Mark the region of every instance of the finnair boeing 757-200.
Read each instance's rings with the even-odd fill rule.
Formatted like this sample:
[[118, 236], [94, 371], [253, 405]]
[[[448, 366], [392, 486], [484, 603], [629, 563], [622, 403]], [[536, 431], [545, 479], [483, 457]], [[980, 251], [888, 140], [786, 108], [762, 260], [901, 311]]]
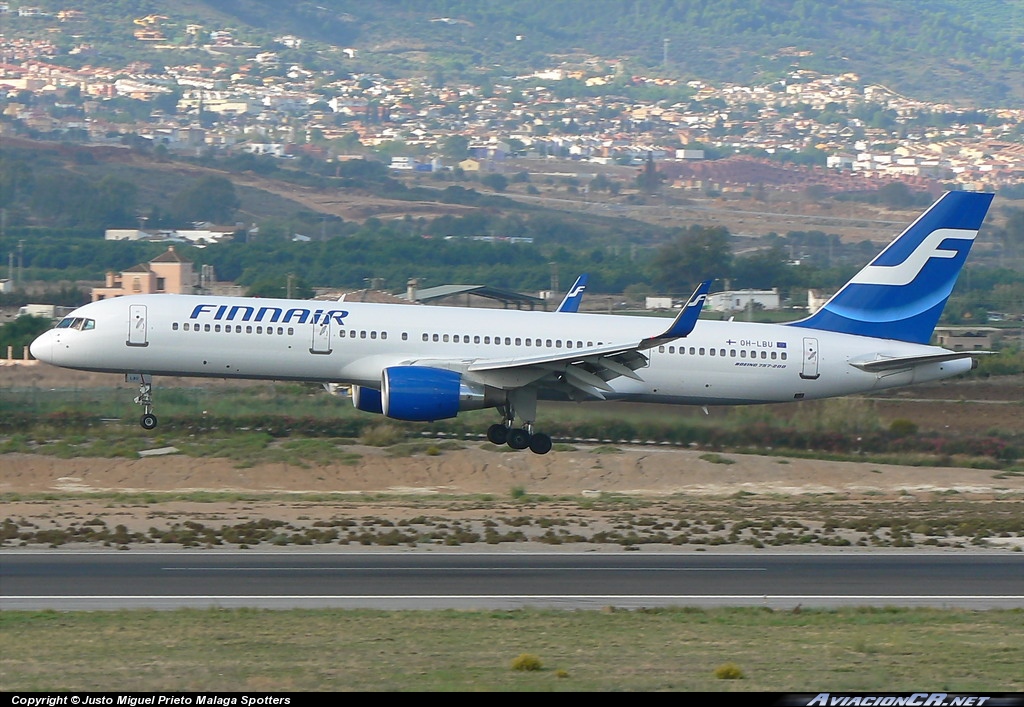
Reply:
[[697, 320], [711, 281], [703, 282], [667, 329], [650, 317], [573, 313], [579, 302], [569, 297], [558, 312], [541, 312], [161, 294], [128, 296], [94, 302], [78, 308], [31, 344], [31, 355], [44, 362], [73, 369], [123, 373], [140, 384], [141, 426], [154, 429], [152, 379], [158, 375], [305, 381], [351, 385], [356, 408], [400, 420], [427, 421], [450, 418], [465, 410], [496, 407], [504, 419], [488, 428], [490, 441], [542, 454], [551, 450], [551, 437], [534, 429], [538, 399], [619, 400], [688, 405], [735, 405], [807, 400], [859, 393], [952, 377], [972, 369], [976, 352], [956, 352], [929, 345], [932, 333], [991, 204], [992, 194], [947, 192], [812, 316], [785, 325]]

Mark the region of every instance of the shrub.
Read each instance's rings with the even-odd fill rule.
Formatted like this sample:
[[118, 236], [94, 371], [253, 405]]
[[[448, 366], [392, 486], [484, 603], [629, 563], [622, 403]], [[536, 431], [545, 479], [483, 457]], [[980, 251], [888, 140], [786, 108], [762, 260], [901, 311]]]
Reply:
[[389, 424], [380, 424], [363, 430], [360, 440], [363, 444], [370, 446], [384, 447], [393, 445], [403, 441], [407, 438], [404, 430]]
[[512, 669], [522, 671], [537, 671], [542, 669], [542, 664], [540, 658], [533, 654], [527, 653], [523, 653], [512, 660]]
[[912, 421], [903, 418], [899, 418], [892, 421], [889, 428], [890, 432], [895, 436], [900, 437], [906, 437], [915, 435], [918, 431], [918, 425]]
[[719, 679], [744, 679], [744, 675], [741, 669], [735, 664], [730, 662], [721, 665], [716, 668], [714, 672], [715, 677]]

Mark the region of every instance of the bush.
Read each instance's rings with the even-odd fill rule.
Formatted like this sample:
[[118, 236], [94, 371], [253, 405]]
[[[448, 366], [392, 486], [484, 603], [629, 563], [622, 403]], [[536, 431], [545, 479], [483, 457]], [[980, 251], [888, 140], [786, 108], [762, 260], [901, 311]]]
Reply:
[[719, 679], [744, 679], [744, 675], [741, 669], [735, 664], [730, 662], [717, 667], [714, 672], [715, 677]]
[[542, 663], [538, 656], [527, 653], [523, 653], [512, 660], [512, 669], [522, 671], [537, 671], [542, 669]]
[[901, 418], [892, 421], [889, 428], [890, 433], [897, 437], [906, 437], [915, 435], [918, 431], [918, 427], [917, 424], [910, 420]]
[[363, 430], [360, 440], [363, 444], [370, 446], [383, 447], [389, 446], [403, 442], [406, 438], [406, 433], [401, 429], [392, 425], [386, 424], [380, 424]]

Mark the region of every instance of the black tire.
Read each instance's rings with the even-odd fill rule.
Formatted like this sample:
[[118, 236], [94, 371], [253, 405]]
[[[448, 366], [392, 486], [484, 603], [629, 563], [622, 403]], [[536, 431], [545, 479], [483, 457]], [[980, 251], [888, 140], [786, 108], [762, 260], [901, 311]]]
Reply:
[[509, 447], [519, 450], [525, 449], [530, 446], [531, 435], [524, 429], [517, 428], [509, 430], [507, 443]]
[[140, 419], [140, 423], [141, 427], [147, 430], [151, 430], [156, 428], [158, 424], [158, 421], [155, 415], [148, 413], [142, 415]]
[[496, 445], [503, 445], [507, 442], [508, 436], [508, 428], [502, 424], [492, 424], [487, 431], [487, 439], [492, 443]]
[[541, 433], [535, 433], [531, 438], [529, 447], [532, 452], [543, 455], [549, 452], [552, 448], [552, 440], [548, 435]]

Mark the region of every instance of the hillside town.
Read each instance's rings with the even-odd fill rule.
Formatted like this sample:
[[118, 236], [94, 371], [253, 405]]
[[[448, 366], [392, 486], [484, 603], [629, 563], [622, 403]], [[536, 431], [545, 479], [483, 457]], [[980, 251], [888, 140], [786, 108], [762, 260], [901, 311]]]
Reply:
[[[590, 57], [481, 85], [439, 83], [433, 77], [387, 78], [382, 74], [345, 72], [343, 66], [358, 50], [341, 47], [337, 70], [314, 69], [281, 60], [281, 53], [303, 46], [298, 36], [275, 37], [279, 52], [237, 41], [229, 29], [188, 25], [188, 45], [162, 45], [161, 15], [136, 19], [135, 42], [168, 50], [183, 61], [161, 65], [140, 61], [114, 68], [86, 65], [73, 69], [55, 62], [62, 52], [89, 58], [88, 42], [61, 49], [55, 41], [0, 35], [0, 134], [101, 145], [145, 145], [168, 154], [196, 155], [210, 149], [332, 161], [373, 154], [399, 171], [427, 172], [459, 166], [468, 171], [503, 172], [507, 157], [570, 160], [595, 164], [641, 165], [652, 158], [666, 183], [682, 189], [747, 189], [752, 186], [800, 190], [814, 183], [832, 191], [866, 191], [896, 179], [919, 191], [936, 191], [940, 182], [970, 189], [994, 189], [1024, 183], [1024, 109], [974, 109], [927, 103], [860, 80], [854, 73], [831, 76], [795, 69], [785, 79], [762, 85], [732, 85], [625, 74], [625, 63], [611, 57]], [[0, 12], [72, 23], [85, 11], [72, 9], [57, 19], [34, 8], [0, 6]], [[675, 98], [643, 100], [620, 95], [622, 86], [659, 88]], [[465, 142], [465, 155], [455, 156], [447, 149], [454, 137]]]

